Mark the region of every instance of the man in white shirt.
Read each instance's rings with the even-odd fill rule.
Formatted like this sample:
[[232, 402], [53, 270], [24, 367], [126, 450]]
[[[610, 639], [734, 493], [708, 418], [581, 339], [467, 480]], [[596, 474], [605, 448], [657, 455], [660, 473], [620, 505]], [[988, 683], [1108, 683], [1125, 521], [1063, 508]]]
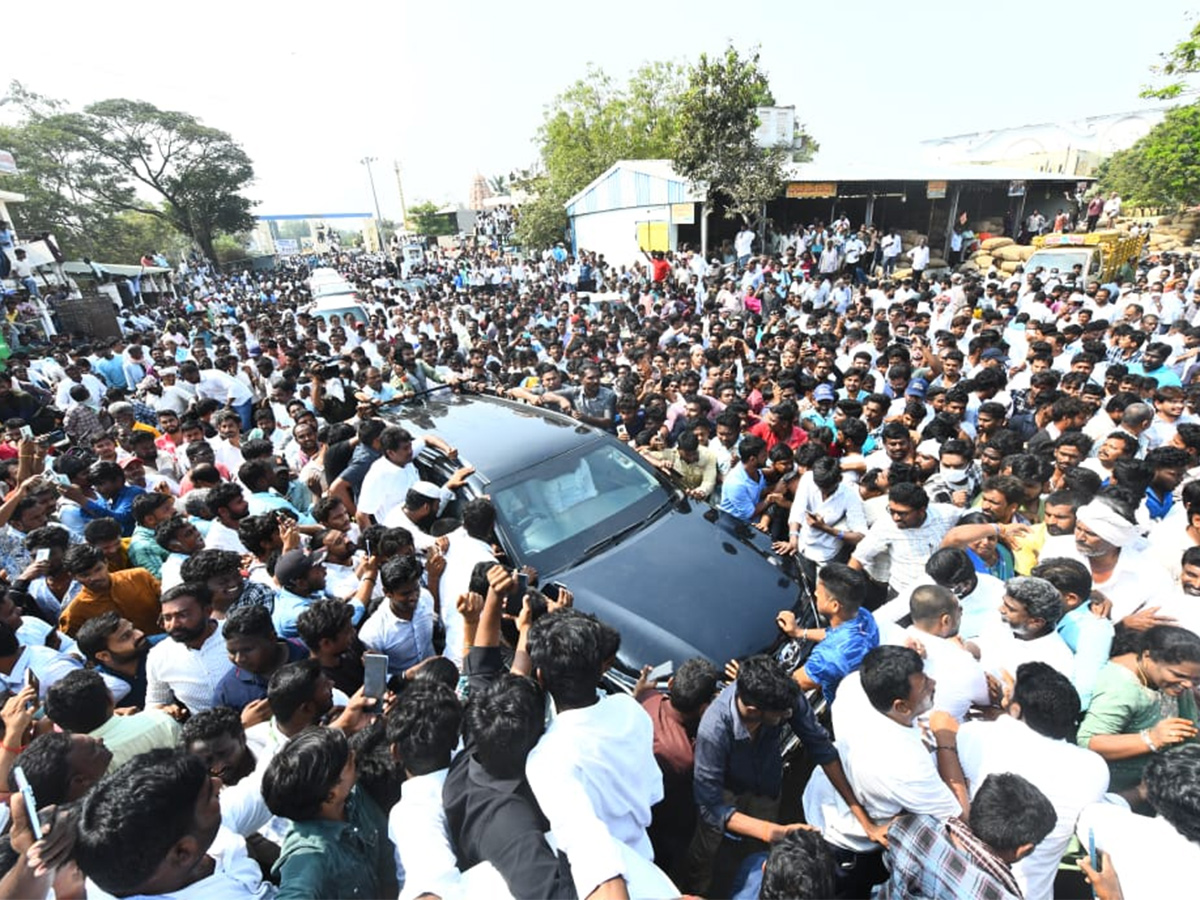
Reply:
[[1108, 766], [1099, 755], [1077, 746], [1074, 739], [1080, 710], [1079, 694], [1065, 677], [1043, 663], [1032, 662], [1020, 666], [1007, 714], [992, 722], [974, 721], [963, 724], [957, 735], [958, 755], [973, 796], [988, 775], [1017, 771], [1046, 795], [1057, 813], [1057, 824], [1029, 856], [1014, 865], [1014, 872], [1027, 900], [1051, 900], [1059, 862], [1066, 850], [1081, 809], [1102, 799], [1109, 786]]
[[161, 622], [170, 640], [162, 640], [150, 651], [146, 666], [146, 707], [182, 706], [194, 714], [212, 707], [215, 688], [232, 666], [217, 622], [212, 619], [212, 598], [207, 586], [182, 584], [164, 593], [161, 602]]
[[1123, 896], [1128, 898], [1165, 897], [1179, 890], [1181, 896], [1190, 892], [1186, 885], [1200, 868], [1200, 804], [1195, 787], [1200, 781], [1200, 745], [1187, 744], [1169, 752], [1153, 755], [1144, 772], [1143, 781], [1148, 801], [1159, 812], [1154, 818], [1136, 814], [1119, 803], [1098, 803], [1085, 808], [1079, 816], [1076, 833], [1085, 849], [1093, 837], [1104, 868], [1116, 875]]
[[[408, 492], [420, 479], [420, 475], [412, 460], [427, 445], [433, 447], [451, 459], [456, 459], [457, 451], [442, 439], [432, 434], [416, 439], [406, 430], [397, 426], [389, 426], [380, 434], [380, 448], [383, 455], [373, 463], [364, 478], [358, 494], [357, 517], [360, 527], [365, 528], [371, 524], [370, 517], [382, 522], [389, 511], [405, 502]], [[443, 501], [448, 502], [452, 491], [460, 487], [474, 470], [470, 467], [463, 467], [454, 473], [444, 486], [447, 492]]]
[[653, 753], [654, 727], [642, 707], [629, 695], [596, 696], [606, 649], [605, 627], [594, 618], [568, 608], [540, 618], [530, 630], [529, 649], [535, 676], [552, 699], [556, 715], [527, 759], [526, 776], [561, 851], [569, 857], [579, 897], [590, 895], [601, 884], [623, 877], [625, 866], [617, 849], [608, 839], [609, 835], [649, 861], [654, 855], [646, 830], [651, 820], [651, 807], [663, 798], [663, 779]]
[[429, 591], [421, 586], [420, 579], [422, 568], [420, 561], [414, 555], [392, 558], [382, 567], [381, 578], [386, 601], [363, 624], [359, 636], [368, 650], [388, 655], [388, 676], [399, 676], [410, 681], [419, 663], [434, 654], [432, 639], [434, 620], [433, 598]]
[[[90, 826], [80, 829], [72, 855], [87, 879], [87, 897], [102, 900], [134, 896], [174, 897], [180, 900], [268, 900], [275, 895], [273, 886], [263, 879], [259, 864], [248, 856], [244, 839], [221, 827], [221, 810], [217, 782], [207, 775], [203, 761], [185, 751], [160, 749], [141, 755], [105, 779], [84, 798], [80, 815]], [[128, 797], [138, 797], [137, 814], [129, 809]], [[142, 852], [130, 855], [129, 847], [138, 847]], [[181, 815], [181, 810], [192, 810], [192, 815]]]
[[239, 415], [242, 425], [242, 430], [247, 432], [253, 428], [252, 412], [254, 396], [249, 388], [238, 379], [217, 369], [201, 369], [194, 361], [188, 360], [179, 365], [179, 376], [194, 387], [198, 398], [210, 398], [230, 407]]
[[798, 555], [811, 583], [815, 584], [816, 574], [820, 567], [836, 558], [847, 543], [856, 544], [868, 531], [860, 495], [855, 485], [843, 483], [839, 461], [831, 458], [819, 459], [800, 479], [788, 518], [789, 540], [776, 545], [776, 552]]
[[962, 608], [957, 597], [947, 588], [936, 585], [922, 585], [914, 589], [909, 601], [913, 624], [904, 631], [888, 637], [888, 642], [902, 644], [906, 639], [918, 642], [924, 651], [925, 671], [937, 684], [933, 709], [943, 710], [960, 722], [964, 721], [972, 706], [983, 708], [991, 704], [986, 676], [982, 666], [967, 648], [958, 631], [962, 616]]
[[738, 269], [744, 269], [751, 255], [755, 234], [748, 226], [744, 225], [736, 235], [734, 243]]
[[978, 642], [982, 652], [981, 661], [988, 672], [999, 678], [1003, 672], [1014, 673], [1022, 663], [1034, 661], [1045, 662], [1070, 680], [1074, 669], [1074, 655], [1055, 627], [1067, 611], [1058, 589], [1047, 580], [1034, 577], [1019, 576], [1006, 581], [1005, 592], [999, 611], [1000, 622], [985, 630]]
[[[909, 647], [882, 645], [868, 652], [859, 670], [842, 680], [832, 711], [837, 748], [853, 791], [872, 820], [882, 822], [904, 812], [946, 819], [964, 814], [967, 807], [965, 790], [959, 798], [950, 786], [963, 776], [954, 753], [931, 755], [916, 721], [932, 709], [936, 684], [925, 672], [921, 657]], [[816, 770], [803, 793], [805, 820], [819, 828], [828, 844], [860, 855], [857, 864], [868, 883], [884, 877], [879, 845], [872, 843], [821, 769]], [[855, 886], [869, 890], [869, 883]]]
[[496, 563], [492, 542], [495, 519], [495, 511], [490, 499], [476, 497], [462, 507], [462, 526], [449, 534], [449, 543], [445, 555], [445, 571], [440, 582], [440, 592], [443, 620], [446, 626], [446, 640], [445, 655], [460, 665], [464, 655], [463, 636], [463, 622], [456, 605], [459, 596], [468, 592], [472, 573], [476, 565], [483, 562]]

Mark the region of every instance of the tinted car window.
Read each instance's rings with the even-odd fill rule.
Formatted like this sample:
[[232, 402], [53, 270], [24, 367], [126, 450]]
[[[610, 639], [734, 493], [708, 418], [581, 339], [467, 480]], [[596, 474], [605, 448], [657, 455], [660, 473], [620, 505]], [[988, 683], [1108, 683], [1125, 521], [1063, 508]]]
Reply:
[[670, 495], [649, 470], [620, 447], [606, 442], [589, 445], [546, 461], [537, 468], [488, 487], [497, 512], [498, 521], [520, 561], [548, 574], [570, 564], [599, 540], [645, 521], [671, 501]]

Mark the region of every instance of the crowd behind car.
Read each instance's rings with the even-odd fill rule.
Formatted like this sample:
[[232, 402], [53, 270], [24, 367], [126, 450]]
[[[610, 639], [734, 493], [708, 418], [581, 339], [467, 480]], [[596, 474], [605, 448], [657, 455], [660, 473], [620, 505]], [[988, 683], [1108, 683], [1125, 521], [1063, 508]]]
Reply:
[[[1200, 761], [1196, 686], [1200, 683], [1200, 259], [1147, 257], [1110, 283], [1085, 283], [1080, 272], [932, 273], [923, 244], [902, 253], [889, 228], [853, 227], [845, 217], [769, 235], [766, 254], [746, 227], [710, 260], [688, 249], [618, 266], [587, 250], [513, 254], [498, 244], [428, 256], [406, 279], [384, 256], [289, 257], [272, 273], [224, 273], [195, 257], [178, 265], [175, 302], [125, 305], [119, 340], [70, 335], [16, 349], [1, 377], [0, 670], [6, 689], [0, 774], [12, 790], [0, 896], [339, 897], [904, 896], [1050, 898], [1088, 881], [1101, 898], [1161, 892], [1164, 857], [1182, 872], [1200, 862]], [[772, 651], [742, 659], [692, 659], [642, 677], [631, 695], [601, 691], [622, 635], [504, 557], [490, 498], [462, 492], [473, 471], [437, 432], [405, 428], [406, 410], [444, 391], [491, 394], [554, 411], [612, 435], [677, 484], [681, 503], [707, 504], [764, 535], [798, 573], [796, 605], [777, 614]], [[365, 319], [312, 314], [305, 278], [318, 265], [336, 267], [356, 288]], [[19, 766], [43, 812], [40, 836], [15, 786]], [[386, 656], [386, 691], [366, 687], [365, 653]], [[418, 466], [418, 455], [442, 459], [452, 474], [440, 483]], [[738, 597], [702, 615], [738, 616]]]

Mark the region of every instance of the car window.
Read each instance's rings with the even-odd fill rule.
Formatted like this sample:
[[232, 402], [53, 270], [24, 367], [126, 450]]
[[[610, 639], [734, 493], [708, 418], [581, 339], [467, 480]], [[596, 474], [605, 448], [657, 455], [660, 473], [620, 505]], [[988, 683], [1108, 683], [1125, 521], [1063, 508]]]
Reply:
[[518, 560], [543, 572], [554, 572], [570, 564], [598, 541], [642, 521], [668, 501], [668, 493], [646, 465], [618, 445], [602, 441], [552, 459], [488, 489], [497, 510], [498, 526], [503, 530]]

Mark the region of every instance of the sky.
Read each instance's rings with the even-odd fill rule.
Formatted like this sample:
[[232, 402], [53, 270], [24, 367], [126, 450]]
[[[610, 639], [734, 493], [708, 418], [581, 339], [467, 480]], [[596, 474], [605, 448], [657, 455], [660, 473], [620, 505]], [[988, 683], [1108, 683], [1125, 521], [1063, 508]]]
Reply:
[[[777, 103], [791, 105], [820, 146], [819, 161], [912, 159], [920, 141], [949, 135], [1139, 109], [1149, 103], [1137, 97], [1159, 55], [1185, 36], [1192, 23], [1185, 0], [1157, 0], [1150, 21], [1138, 22], [1136, 6], [1111, 15], [1104, 7], [1011, 0], [1000, 5], [937, 0], [773, 3], [756, 0], [662, 4], [608, 0], [604, 4], [469, 0], [418, 3], [351, 0], [321, 4], [214, 0], [188, 5], [119, 0], [104, 4], [64, 0], [54, 6], [54, 19], [68, 24], [44, 39], [12, 37], [0, 58], [0, 92], [15, 78], [34, 91], [79, 105], [112, 97], [138, 99], [195, 115], [239, 140], [254, 162], [256, 179], [249, 189], [259, 215], [372, 211], [374, 204], [363, 157], [376, 157], [372, 170], [383, 216], [397, 219], [400, 203], [394, 164], [400, 163], [405, 201], [466, 202], [475, 173], [491, 176], [531, 165], [537, 157], [534, 139], [546, 106], [594, 63], [621, 81], [647, 60], [695, 61], [701, 52], [720, 53], [729, 41], [743, 51], [758, 45]], [[0, 107], [0, 121], [12, 122], [12, 105]]]

